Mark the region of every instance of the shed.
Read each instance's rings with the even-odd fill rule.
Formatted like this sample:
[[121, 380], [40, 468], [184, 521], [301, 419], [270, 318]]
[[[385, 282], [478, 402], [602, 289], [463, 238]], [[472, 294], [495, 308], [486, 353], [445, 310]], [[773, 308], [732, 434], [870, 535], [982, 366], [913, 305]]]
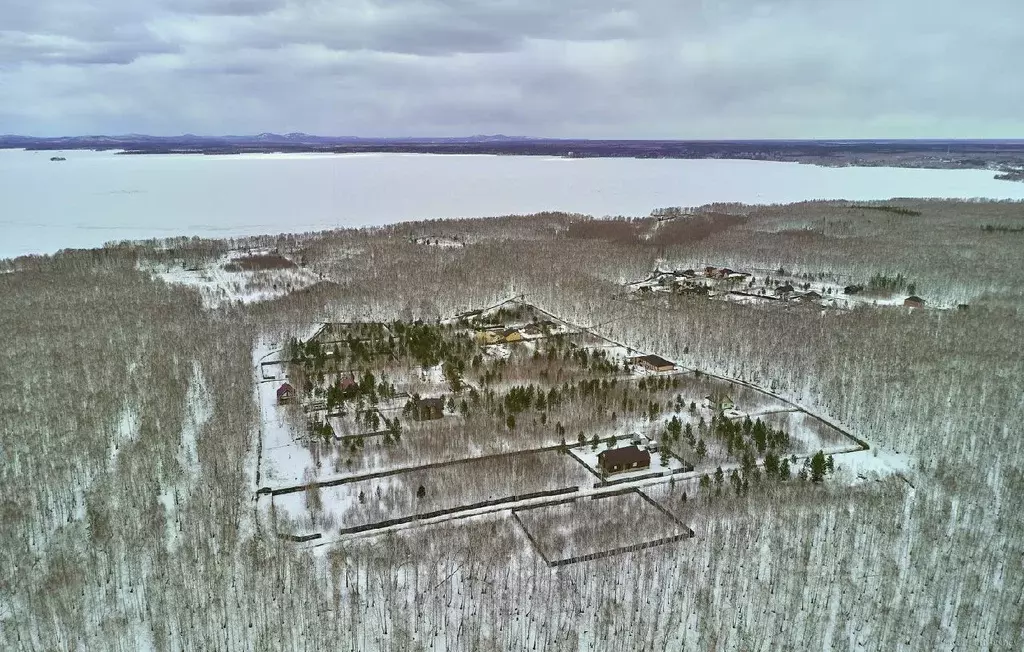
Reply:
[[598, 464], [600, 471], [606, 474], [618, 473], [649, 468], [651, 459], [649, 451], [642, 449], [634, 445], [619, 448], [606, 450], [598, 454]]
[[793, 286], [789, 283], [782, 285], [778, 286], [774, 291], [776, 295], [785, 295], [793, 292], [794, 290]]
[[905, 299], [903, 304], [905, 307], [918, 308], [923, 308], [925, 304], [924, 300], [919, 297], [915, 295], [911, 295]]

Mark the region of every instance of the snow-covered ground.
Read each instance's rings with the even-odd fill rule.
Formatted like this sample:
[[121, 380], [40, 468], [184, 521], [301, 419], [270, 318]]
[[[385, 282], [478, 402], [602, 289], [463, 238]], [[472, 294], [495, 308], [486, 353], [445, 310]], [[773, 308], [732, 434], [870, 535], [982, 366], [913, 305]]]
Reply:
[[779, 412], [763, 415], [759, 418], [771, 427], [783, 430], [790, 434], [790, 451], [797, 455], [809, 455], [821, 450], [828, 454], [856, 449], [860, 446], [852, 441], [841, 432], [813, 416], [804, 412]]
[[438, 247], [443, 249], [452, 248], [459, 248], [467, 246], [465, 241], [454, 237], [444, 236], [423, 236], [414, 239], [414, 243], [429, 246]]
[[321, 280], [318, 274], [300, 267], [254, 271], [229, 271], [224, 267], [245, 254], [241, 252], [230, 252], [217, 260], [197, 269], [186, 269], [180, 265], [158, 265], [148, 266], [144, 269], [167, 283], [195, 288], [199, 291], [205, 306], [211, 308], [238, 302], [251, 303], [274, 299], [309, 286]]
[[343, 527], [359, 526], [441, 510], [453, 509], [491, 500], [501, 500], [538, 492], [588, 486], [593, 477], [572, 459], [555, 451], [547, 451], [499, 458], [471, 460], [456, 465], [412, 471], [318, 489], [319, 510], [305, 491], [274, 496], [270, 499], [279, 519], [287, 516], [289, 531], [279, 524], [278, 530], [296, 534], [303, 534]]
[[172, 548], [178, 545], [180, 538], [177, 514], [188, 501], [199, 479], [200, 467], [198, 448], [199, 433], [212, 416], [213, 409], [210, 399], [209, 390], [200, 367], [197, 363], [193, 365], [193, 373], [186, 399], [185, 414], [181, 432], [177, 458], [185, 476], [174, 485], [164, 487], [158, 498], [165, 509], [165, 521], [167, 525], [168, 546]]
[[836, 478], [841, 482], [853, 485], [871, 481], [880, 480], [893, 475], [908, 477], [912, 472], [912, 460], [910, 456], [889, 450], [873, 447], [869, 450], [847, 453], [834, 456]]

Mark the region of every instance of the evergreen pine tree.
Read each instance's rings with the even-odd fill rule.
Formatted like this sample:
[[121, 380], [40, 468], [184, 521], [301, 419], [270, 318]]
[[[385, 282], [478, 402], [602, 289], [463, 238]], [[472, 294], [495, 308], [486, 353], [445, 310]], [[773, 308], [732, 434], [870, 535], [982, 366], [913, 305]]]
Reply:
[[810, 464], [810, 477], [813, 482], [823, 482], [827, 468], [827, 462], [823, 451], [819, 450], [811, 459]]

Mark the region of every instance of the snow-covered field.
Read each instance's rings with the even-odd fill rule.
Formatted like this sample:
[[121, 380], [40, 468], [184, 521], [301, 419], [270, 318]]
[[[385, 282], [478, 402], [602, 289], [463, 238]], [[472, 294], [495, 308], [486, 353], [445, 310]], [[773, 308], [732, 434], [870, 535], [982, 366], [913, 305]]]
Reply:
[[877, 481], [893, 475], [906, 477], [913, 473], [913, 461], [910, 456], [885, 449], [874, 447], [870, 450], [853, 452], [835, 456], [835, 471], [838, 481], [848, 484], [854, 485], [870, 481]]
[[697, 206], [713, 202], [780, 203], [816, 199], [876, 200], [900, 196], [1024, 199], [1024, 184], [995, 180], [992, 171], [891, 168], [827, 168], [808, 165], [755, 161], [605, 158], [566, 159], [538, 157], [449, 155], [322, 155], [195, 156], [185, 155], [120, 156], [113, 152], [68, 151], [59, 166], [48, 161], [55, 152], [0, 151], [0, 190], [8, 217], [0, 257], [49, 252], [66, 247], [95, 247], [112, 240], [192, 235], [222, 237], [387, 224], [408, 220], [517, 214], [559, 210], [597, 215], [646, 215], [657, 206]]
[[316, 273], [297, 267], [292, 268], [254, 271], [230, 271], [224, 267], [245, 255], [240, 252], [232, 252], [209, 264], [196, 269], [187, 269], [179, 265], [160, 265], [147, 268], [150, 273], [170, 284], [187, 286], [198, 290], [206, 307], [215, 308], [223, 304], [259, 302], [281, 297], [289, 293], [309, 286], [322, 279]]

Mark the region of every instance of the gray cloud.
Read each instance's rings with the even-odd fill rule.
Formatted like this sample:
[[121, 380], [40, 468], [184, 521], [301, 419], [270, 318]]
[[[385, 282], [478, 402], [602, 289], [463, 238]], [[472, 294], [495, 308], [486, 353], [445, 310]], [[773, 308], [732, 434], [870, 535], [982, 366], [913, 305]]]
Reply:
[[47, 0], [5, 0], [0, 23], [0, 131], [44, 134], [89, 132], [240, 133], [272, 130], [365, 135], [453, 135], [496, 132], [545, 136], [702, 138], [783, 137], [1011, 137], [1024, 135], [1024, 85], [1019, 84], [1015, 61], [1024, 60], [1024, 5], [1014, 0], [978, 0], [967, 5], [951, 0], [867, 0], [857, 3], [834, 0], [640, 0], [629, 4], [603, 0], [367, 0], [355, 4], [330, 0], [92, 0], [89, 4]]

